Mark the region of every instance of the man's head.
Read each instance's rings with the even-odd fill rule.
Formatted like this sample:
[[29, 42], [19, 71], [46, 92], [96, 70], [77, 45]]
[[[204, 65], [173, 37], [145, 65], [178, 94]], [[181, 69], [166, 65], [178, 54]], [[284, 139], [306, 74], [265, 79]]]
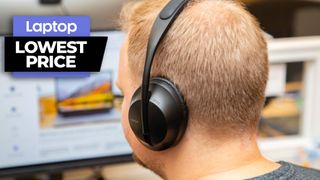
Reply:
[[[151, 76], [154, 77], [158, 76], [165, 77], [171, 81], [178, 87], [186, 102], [189, 112], [189, 122], [185, 137], [199, 138], [203, 142], [208, 142], [203, 146], [210, 146], [210, 140], [214, 139], [223, 140], [246, 136], [250, 137], [256, 133], [257, 124], [264, 101], [264, 94], [268, 73], [268, 61], [266, 44], [256, 20], [237, 2], [226, 0], [190, 0], [187, 6], [175, 21], [159, 46], [155, 56]], [[154, 169], [162, 165], [161, 157], [165, 156], [167, 152], [152, 152], [141, 145], [135, 137], [129, 126], [128, 119], [128, 110], [131, 98], [135, 90], [141, 85], [143, 68], [146, 54], [147, 44], [151, 28], [155, 19], [168, 0], [143, 0], [125, 7], [122, 14], [123, 26], [128, 33], [122, 51], [118, 83], [124, 94], [123, 113], [123, 124], [126, 136], [136, 155], [148, 166]], [[185, 144], [188, 140], [184, 137], [181, 143]]]

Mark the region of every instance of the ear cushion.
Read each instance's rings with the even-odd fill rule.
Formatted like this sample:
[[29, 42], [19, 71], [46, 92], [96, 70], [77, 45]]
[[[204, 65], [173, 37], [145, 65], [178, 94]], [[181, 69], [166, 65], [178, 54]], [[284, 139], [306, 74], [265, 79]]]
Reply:
[[174, 84], [168, 80], [163, 78], [155, 78], [150, 81], [150, 88], [151, 94], [148, 106], [149, 110], [148, 116], [150, 135], [150, 142], [147, 142], [144, 138], [142, 134], [141, 102], [141, 87], [135, 92], [133, 96], [131, 101], [131, 105], [129, 111], [129, 122], [132, 129], [138, 139], [146, 146], [151, 149], [156, 150], [163, 150], [168, 148], [178, 143], [184, 133], [187, 126], [188, 112], [186, 104], [181, 94]]

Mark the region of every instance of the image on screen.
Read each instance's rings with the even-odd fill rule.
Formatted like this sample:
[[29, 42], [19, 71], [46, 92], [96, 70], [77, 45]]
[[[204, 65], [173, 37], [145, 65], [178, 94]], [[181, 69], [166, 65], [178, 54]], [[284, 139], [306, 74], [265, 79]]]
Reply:
[[104, 73], [93, 73], [87, 78], [67, 79], [63, 78], [58, 79], [56, 83], [57, 85], [56, 91], [58, 114], [64, 117], [73, 116], [85, 115], [89, 114], [102, 113], [109, 113], [113, 108], [113, 99], [112, 88], [111, 73], [108, 72]]

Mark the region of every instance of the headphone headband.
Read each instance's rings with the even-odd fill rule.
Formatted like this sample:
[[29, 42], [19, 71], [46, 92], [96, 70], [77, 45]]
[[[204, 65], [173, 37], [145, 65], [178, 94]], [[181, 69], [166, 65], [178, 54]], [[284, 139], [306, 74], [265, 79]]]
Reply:
[[189, 0], [171, 0], [160, 13], [156, 19], [151, 30], [147, 47], [147, 52], [142, 81], [141, 103], [142, 125], [142, 133], [145, 141], [150, 142], [149, 122], [148, 119], [148, 106], [150, 94], [149, 93], [149, 87], [151, 72], [152, 65], [155, 53], [161, 41], [170, 28], [171, 25], [185, 7]]

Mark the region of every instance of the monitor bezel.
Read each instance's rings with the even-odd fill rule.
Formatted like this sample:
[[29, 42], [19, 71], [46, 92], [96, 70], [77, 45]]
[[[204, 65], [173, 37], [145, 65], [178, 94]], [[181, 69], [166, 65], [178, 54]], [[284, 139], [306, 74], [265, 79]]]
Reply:
[[42, 163], [33, 165], [19, 166], [7, 168], [4, 168], [0, 169], [0, 177], [14, 177], [19, 176], [30, 175], [40, 173], [45, 173], [49, 174], [60, 173], [66, 170], [83, 168], [90, 167], [97, 167], [114, 164], [121, 163], [131, 162], [133, 161], [132, 154], [123, 154], [125, 155], [120, 155], [104, 157], [91, 158], [78, 160], [64, 161], [55, 162], [49, 163]]

